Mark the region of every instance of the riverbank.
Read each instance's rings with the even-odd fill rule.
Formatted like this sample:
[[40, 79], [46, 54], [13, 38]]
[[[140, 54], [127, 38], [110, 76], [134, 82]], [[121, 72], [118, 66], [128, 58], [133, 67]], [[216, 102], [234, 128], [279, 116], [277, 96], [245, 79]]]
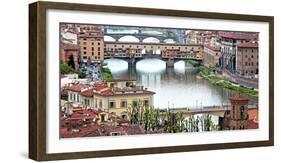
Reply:
[[200, 76], [201, 76], [208, 80], [213, 84], [224, 87], [225, 88], [236, 91], [236, 92], [244, 94], [255, 97], [258, 97], [258, 91], [253, 88], [242, 86], [244, 85], [235, 84], [223, 79], [222, 78], [218, 76], [213, 73], [214, 72], [214, 68], [212, 68], [206, 67], [202, 65], [200, 66], [199, 67], [199, 72]]

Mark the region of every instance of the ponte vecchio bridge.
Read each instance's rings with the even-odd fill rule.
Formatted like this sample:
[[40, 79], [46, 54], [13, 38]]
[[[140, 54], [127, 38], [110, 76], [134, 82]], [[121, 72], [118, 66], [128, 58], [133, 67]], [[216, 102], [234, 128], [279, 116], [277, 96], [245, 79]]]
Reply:
[[203, 49], [202, 45], [198, 44], [193, 44], [159, 43], [155, 43], [133, 42], [105, 42], [105, 53], [104, 58], [107, 59], [112, 58], [116, 58], [133, 61], [134, 62], [147, 58], [157, 58], [162, 60], [166, 62], [168, 66], [173, 66], [176, 61], [181, 60], [193, 60], [202, 61], [203, 57]]

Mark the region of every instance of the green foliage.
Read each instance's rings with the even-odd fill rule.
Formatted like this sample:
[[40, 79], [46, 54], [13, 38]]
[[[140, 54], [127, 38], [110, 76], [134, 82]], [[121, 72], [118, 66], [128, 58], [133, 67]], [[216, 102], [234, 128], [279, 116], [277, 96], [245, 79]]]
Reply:
[[110, 80], [112, 78], [112, 74], [109, 68], [102, 68], [102, 72], [103, 80]]
[[69, 58], [68, 65], [72, 67], [74, 70], [75, 68], [75, 64], [73, 55], [70, 55]]
[[86, 73], [82, 71], [79, 71], [78, 75], [80, 79], [81, 78], [85, 78], [86, 77]]
[[211, 68], [204, 66], [200, 66], [199, 69], [200, 74], [204, 75], [202, 76], [206, 76], [210, 75], [213, 70], [213, 68]]
[[161, 111], [159, 109], [155, 109], [152, 107], [144, 106], [142, 101], [138, 101], [136, 105], [128, 107], [127, 110], [129, 120], [130, 124], [135, 124], [142, 125], [144, 129], [147, 133], [152, 132], [156, 132], [160, 130], [166, 132], [164, 133], [169, 133], [192, 132], [199, 132], [200, 125], [201, 125], [202, 131], [214, 131], [219, 130], [219, 126], [214, 124], [212, 121], [212, 116], [208, 114], [205, 118], [199, 119], [200, 118], [195, 118], [192, 116], [187, 119], [185, 118], [183, 113], [182, 112], [178, 112], [174, 113], [169, 110]]
[[76, 73], [76, 71], [74, 70], [75, 69], [70, 66], [66, 64], [61, 64], [60, 67], [61, 73], [63, 74]]
[[213, 68], [209, 68], [204, 66], [200, 66], [199, 68], [199, 72], [201, 76], [202, 76], [208, 80], [212, 83], [234, 91], [245, 94], [251, 96], [258, 97], [258, 91], [253, 89], [254, 88], [250, 88], [240, 85], [242, 86], [233, 85], [233, 84], [229, 82], [224, 80], [221, 78], [217, 76], [212, 75], [211, 72], [213, 72], [214, 69]]
[[194, 60], [188, 60], [188, 64], [189, 63], [195, 67], [198, 67], [202, 64], [198, 61]]
[[251, 96], [258, 97], [258, 91], [251, 88], [243, 87], [245, 86], [240, 86], [232, 85], [231, 83], [224, 81], [223, 82], [219, 82], [215, 84], [221, 86], [223, 86], [225, 88], [236, 91], [240, 93], [246, 94]]

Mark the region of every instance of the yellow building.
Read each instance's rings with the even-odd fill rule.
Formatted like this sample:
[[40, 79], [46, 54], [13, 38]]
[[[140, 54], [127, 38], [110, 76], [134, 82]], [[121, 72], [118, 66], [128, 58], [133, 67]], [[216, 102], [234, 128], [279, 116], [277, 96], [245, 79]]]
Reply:
[[70, 86], [68, 93], [68, 101], [75, 102], [84, 106], [89, 107], [95, 110], [100, 110], [115, 114], [118, 116], [127, 116], [127, 109], [134, 106], [138, 105], [147, 106], [153, 106], [153, 98], [154, 92], [148, 90], [142, 86], [136, 86], [136, 80], [124, 80], [116, 79], [108, 82], [98, 83], [93, 86], [87, 86], [89, 87], [84, 86], [74, 85]]

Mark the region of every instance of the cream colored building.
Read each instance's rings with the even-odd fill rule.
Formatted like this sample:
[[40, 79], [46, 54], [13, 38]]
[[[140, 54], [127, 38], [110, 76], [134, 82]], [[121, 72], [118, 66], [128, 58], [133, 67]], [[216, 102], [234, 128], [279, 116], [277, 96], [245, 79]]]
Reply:
[[219, 60], [221, 56], [221, 53], [219, 48], [213, 47], [209, 45], [205, 45], [204, 47], [204, 51], [203, 64], [206, 66], [211, 67], [215, 67], [219, 66]]
[[[136, 81], [132, 80], [117, 80], [115, 81], [111, 81], [107, 83], [92, 86], [88, 86], [79, 84], [75, 85], [69, 87], [68, 92], [68, 101], [72, 102], [75, 104], [80, 104], [87, 107], [91, 108], [95, 110], [100, 110], [105, 111], [109, 113], [113, 113], [119, 116], [127, 115], [127, 109], [134, 106], [138, 105], [145, 106], [153, 106], [153, 98], [154, 92], [148, 90], [142, 86], [135, 86]], [[108, 87], [112, 85], [114, 87]]]

